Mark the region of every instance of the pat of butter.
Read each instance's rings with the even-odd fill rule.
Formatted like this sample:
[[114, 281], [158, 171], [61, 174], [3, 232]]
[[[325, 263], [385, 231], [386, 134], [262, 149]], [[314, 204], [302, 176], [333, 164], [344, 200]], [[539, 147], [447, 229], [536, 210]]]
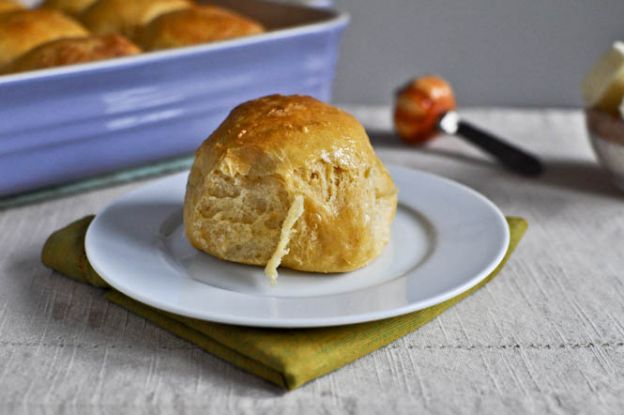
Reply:
[[610, 50], [600, 57], [600, 59], [594, 64], [582, 83], [582, 92], [585, 103], [588, 107], [615, 115], [619, 115], [618, 110], [624, 96], [624, 42], [617, 41], [613, 44]]
[[279, 241], [273, 254], [269, 260], [265, 268], [265, 275], [270, 279], [271, 285], [275, 285], [278, 276], [277, 269], [281, 263], [283, 257], [288, 254], [288, 247], [292, 234], [294, 225], [303, 213], [304, 211], [304, 199], [302, 195], [297, 195], [294, 200], [289, 209], [286, 218], [282, 224]]

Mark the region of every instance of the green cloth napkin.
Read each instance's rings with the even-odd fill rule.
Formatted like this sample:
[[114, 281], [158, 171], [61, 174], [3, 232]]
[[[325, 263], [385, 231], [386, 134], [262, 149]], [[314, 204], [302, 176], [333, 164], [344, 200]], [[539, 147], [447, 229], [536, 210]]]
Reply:
[[[111, 301], [151, 321], [159, 326], [246, 371], [261, 377], [286, 389], [294, 389], [312, 380], [335, 370], [421, 327], [455, 304], [476, 291], [496, 276], [502, 268], [526, 231], [527, 223], [523, 218], [509, 217], [507, 221], [510, 229], [510, 243], [505, 257], [495, 270], [482, 282], [466, 292], [443, 303], [402, 316], [366, 323], [335, 327], [307, 329], [268, 329], [229, 325], [197, 320], [168, 313], [145, 305], [109, 288], [105, 296]], [[87, 216], [53, 233], [45, 243], [42, 254], [43, 263], [49, 267], [76, 280], [100, 287], [108, 287], [107, 283], [93, 270], [86, 257], [84, 247], [84, 236], [93, 216]]]

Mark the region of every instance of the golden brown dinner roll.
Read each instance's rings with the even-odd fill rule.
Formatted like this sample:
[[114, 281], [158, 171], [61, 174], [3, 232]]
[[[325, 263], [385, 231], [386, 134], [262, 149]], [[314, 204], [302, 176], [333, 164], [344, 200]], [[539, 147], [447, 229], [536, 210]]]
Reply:
[[57, 11], [40, 9], [19, 11], [10, 13], [0, 14], [0, 68], [22, 54], [39, 45], [59, 38], [86, 36], [88, 33], [79, 23]]
[[132, 39], [136, 30], [158, 16], [165, 13], [180, 9], [191, 7], [192, 3], [188, 0], [99, 0], [85, 10], [81, 17], [82, 22], [93, 32], [97, 34], [115, 33], [115, 32], [123, 34]]
[[4, 73], [13, 73], [53, 67], [88, 62], [124, 56], [140, 54], [140, 49], [124, 37], [117, 34], [95, 35], [82, 38], [69, 38], [52, 41], [39, 46], [24, 54], [4, 68]]
[[292, 269], [325, 273], [350, 271], [365, 265], [380, 254], [390, 237], [390, 228], [397, 206], [397, 190], [384, 166], [377, 157], [361, 124], [348, 113], [310, 97], [273, 95], [244, 103], [237, 107], [197, 151], [188, 181], [184, 206], [184, 223], [186, 235], [193, 246], [219, 258], [240, 263], [266, 266], [265, 271], [273, 280], [276, 276], [275, 268], [281, 263]]
[[0, 0], [0, 14], [19, 10], [23, 10], [24, 8], [21, 4], [16, 1], [12, 0]]
[[216, 41], [251, 35], [265, 31], [260, 23], [225, 9], [213, 6], [202, 6], [170, 12], [156, 18], [138, 32], [137, 41], [144, 49], [149, 50], [166, 49]]
[[70, 15], [77, 16], [87, 8], [95, 2], [95, 0], [45, 0], [41, 7], [46, 8], [55, 9], [63, 12]]

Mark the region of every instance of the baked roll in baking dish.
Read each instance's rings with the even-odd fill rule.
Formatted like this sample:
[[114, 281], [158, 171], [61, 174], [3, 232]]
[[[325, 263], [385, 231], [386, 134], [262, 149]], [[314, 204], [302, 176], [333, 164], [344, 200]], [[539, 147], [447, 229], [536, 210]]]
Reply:
[[[141, 51], [131, 41], [137, 42], [145, 50], [158, 50], [212, 42], [261, 33], [265, 30], [259, 22], [222, 7], [204, 5], [198, 6], [191, 0], [46, 0], [39, 9], [27, 10], [13, 0], [0, 0], [0, 75], [78, 63], [82, 63], [136, 54]], [[70, 15], [76, 16], [87, 28], [71, 18]]]
[[117, 34], [97, 35], [78, 38], [65, 38], [46, 43], [37, 47], [22, 55], [3, 69], [2, 73], [13, 73], [88, 62], [124, 56], [136, 55], [141, 52], [139, 48], [123, 36]]
[[61, 38], [87, 36], [88, 32], [77, 22], [62, 13], [52, 10], [39, 9], [12, 12], [0, 14], [0, 68], [24, 53], [41, 44]]
[[96, 34], [119, 33], [124, 35], [132, 39], [138, 29], [160, 15], [176, 10], [192, 7], [192, 3], [188, 0], [98, 0], [81, 14], [81, 20], [89, 30]]
[[205, 43], [251, 35], [260, 33], [264, 31], [263, 25], [234, 12], [216, 6], [199, 6], [163, 14], [156, 18], [138, 31], [136, 41], [146, 50], [153, 50], [173, 48]]
[[277, 275], [276, 268], [280, 263], [291, 269], [324, 273], [352, 271], [365, 265], [378, 256], [388, 242], [397, 204], [397, 190], [386, 169], [376, 155], [361, 124], [350, 114], [310, 97], [273, 95], [248, 102], [236, 107], [219, 127], [198, 149], [188, 180], [184, 206], [184, 223], [186, 235], [193, 247], [225, 260], [247, 264], [266, 266], [265, 272], [274, 281]]

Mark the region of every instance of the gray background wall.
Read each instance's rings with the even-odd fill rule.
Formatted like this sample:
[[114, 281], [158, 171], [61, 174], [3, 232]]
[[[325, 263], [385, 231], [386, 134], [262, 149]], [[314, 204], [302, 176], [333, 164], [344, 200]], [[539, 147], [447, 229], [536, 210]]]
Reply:
[[[342, 52], [335, 84], [334, 102], [369, 104], [384, 104], [392, 102], [392, 91], [407, 79], [422, 73], [439, 73], [452, 82], [460, 105], [469, 106], [581, 106], [579, 85], [583, 76], [597, 57], [607, 49], [614, 40], [624, 40], [624, 0], [334, 0], [335, 8], [351, 13], [352, 19], [343, 39]], [[328, 4], [333, 0], [280, 0], [307, 3]], [[40, 0], [20, 0], [26, 4], [36, 4]]]
[[414, 75], [431, 72], [443, 75], [453, 83], [461, 105], [564, 106], [580, 105], [579, 82], [593, 61], [616, 39], [624, 39], [624, 0], [357, 0], [335, 0], [336, 7], [352, 14], [352, 22], [345, 35], [335, 87], [335, 101], [345, 103], [389, 103], [395, 86]]

